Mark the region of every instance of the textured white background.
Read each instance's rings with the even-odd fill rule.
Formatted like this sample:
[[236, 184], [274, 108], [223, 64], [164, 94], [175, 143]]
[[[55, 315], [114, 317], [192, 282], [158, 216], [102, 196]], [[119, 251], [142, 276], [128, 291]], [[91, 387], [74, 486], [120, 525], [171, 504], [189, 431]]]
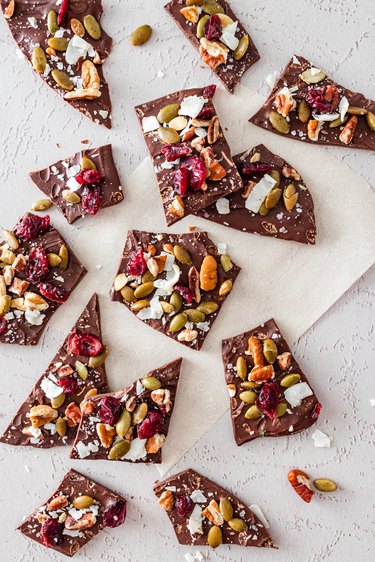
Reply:
[[[232, 438], [228, 413], [180, 462], [176, 470], [192, 466], [236, 492], [244, 501], [261, 505], [270, 523], [272, 535], [281, 550], [273, 551], [223, 547], [207, 556], [211, 561], [242, 562], [246, 560], [288, 562], [329, 562], [370, 561], [374, 550], [374, 411], [368, 400], [375, 397], [374, 321], [375, 271], [373, 267], [295, 346], [295, 351], [325, 406], [317, 427], [333, 436], [332, 449], [315, 449], [309, 432], [287, 438], [257, 441], [238, 450]], [[95, 145], [112, 142], [123, 182], [146, 155], [132, 106], [170, 91], [214, 81], [199, 63], [197, 55], [163, 10], [164, 0], [144, 0], [138, 3], [105, 0], [104, 28], [114, 37], [114, 48], [105, 69], [112, 90], [114, 125], [112, 132], [98, 127], [66, 106], [15, 56], [15, 45], [2, 18], [0, 25], [1, 71], [0, 184], [3, 195], [0, 206], [0, 224], [10, 227], [39, 195], [26, 175], [29, 170], [40, 167], [80, 149], [80, 140], [88, 138]], [[374, 98], [375, 10], [373, 0], [293, 0], [287, 1], [231, 0], [234, 8], [249, 30], [263, 57], [245, 76], [242, 83], [266, 96], [265, 76], [284, 66], [293, 52], [304, 55], [331, 73], [337, 80]], [[158, 472], [152, 467], [134, 467], [116, 463], [75, 463], [75, 468], [129, 496], [128, 524], [116, 530], [105, 531], [76, 558], [89, 561], [179, 562], [189, 549], [177, 546], [168, 521], [155, 502], [150, 488]], [[13, 449], [3, 446], [0, 451], [1, 483], [0, 535], [3, 561], [59, 560], [63, 557], [44, 550], [13, 531], [22, 518], [44, 501], [72, 463], [60, 453]], [[47, 364], [88, 298], [84, 280], [58, 318], [54, 318], [37, 349], [8, 348], [0, 354], [1, 379], [0, 392], [1, 430]], [[140, 358], [136, 376], [159, 364], [160, 357], [151, 340], [134, 343], [126, 332], [122, 340], [112, 343], [113, 354], [108, 363], [108, 375], [119, 380], [130, 353]], [[330, 497], [316, 498], [307, 506], [295, 496], [286, 481], [287, 470], [293, 466], [304, 467], [313, 477], [326, 476], [336, 479], [341, 489]], [[374, 184], [375, 154], [336, 149], [331, 151]], [[135, 49], [127, 42], [132, 29], [145, 22], [154, 26], [154, 36], [146, 47]], [[79, 230], [89, 228], [95, 236], [95, 223], [71, 229], [55, 210], [52, 219], [79, 254]], [[100, 276], [99, 294], [105, 295], [113, 272]], [[123, 239], [114, 241], [107, 251], [116, 258]], [[105, 336], [110, 340], [111, 317], [103, 318]], [[123, 227], [137, 226], [134, 216]], [[90, 275], [96, 275], [95, 263], [90, 264]], [[116, 217], [115, 208], [107, 216]]]

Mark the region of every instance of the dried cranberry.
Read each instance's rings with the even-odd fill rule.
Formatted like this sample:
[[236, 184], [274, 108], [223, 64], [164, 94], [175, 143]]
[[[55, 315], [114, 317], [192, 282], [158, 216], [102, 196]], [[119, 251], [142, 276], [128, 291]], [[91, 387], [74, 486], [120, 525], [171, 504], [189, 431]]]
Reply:
[[27, 281], [31, 283], [38, 283], [44, 279], [47, 275], [49, 271], [49, 267], [48, 260], [46, 253], [42, 247], [36, 247], [30, 254], [27, 264], [25, 268], [25, 276]]
[[43, 543], [47, 547], [52, 547], [60, 545], [63, 541], [63, 533], [64, 525], [59, 523], [56, 519], [50, 519], [46, 520], [42, 525], [40, 533]]
[[174, 286], [174, 290], [181, 294], [181, 295], [187, 304], [191, 304], [192, 301], [194, 297], [194, 295], [191, 289], [183, 285], [179, 284], [178, 284]]
[[116, 423], [121, 413], [122, 408], [120, 400], [114, 397], [110, 396], [105, 396], [100, 402], [98, 413], [98, 415], [102, 423], [113, 425]]
[[165, 155], [167, 162], [173, 162], [177, 159], [187, 155], [191, 154], [192, 150], [186, 143], [178, 143], [180, 144], [168, 145], [162, 149], [162, 154]]
[[146, 418], [137, 427], [137, 433], [139, 439], [148, 439], [152, 437], [162, 429], [163, 423], [163, 415], [159, 412], [154, 410], [149, 412]]
[[181, 495], [177, 497], [175, 503], [178, 515], [181, 517], [189, 517], [191, 514], [194, 508], [194, 503], [190, 497], [191, 496], [187, 496]]
[[17, 224], [13, 232], [23, 241], [28, 241], [34, 239], [39, 235], [43, 233], [48, 229], [50, 222], [50, 216], [48, 215], [42, 217], [35, 215], [31, 213], [26, 213]]
[[57, 19], [57, 23], [61, 26], [65, 27], [67, 23], [67, 17], [69, 5], [69, 0], [62, 0], [62, 1], [58, 15]]
[[180, 169], [186, 168], [189, 172], [189, 176], [190, 186], [194, 191], [199, 190], [205, 182], [207, 176], [207, 172], [206, 167], [203, 161], [197, 156], [193, 155], [185, 158], [183, 162], [180, 166]]
[[208, 86], [203, 89], [203, 94], [202, 94], [204, 98], [209, 99], [213, 98], [215, 94], [216, 90], [216, 85], [213, 84]]
[[318, 401], [315, 405], [313, 410], [310, 416], [311, 419], [313, 420], [317, 420], [320, 414], [322, 407], [322, 406]]
[[93, 216], [97, 214], [100, 209], [102, 201], [102, 190], [100, 186], [93, 186], [87, 187], [87, 186], [83, 188], [81, 195], [82, 207], [83, 211]]
[[68, 341], [68, 349], [70, 353], [77, 355], [92, 357], [98, 356], [102, 353], [103, 349], [103, 345], [101, 341], [95, 336], [90, 334], [80, 333], [75, 331], [70, 334]]
[[68, 293], [62, 288], [57, 287], [49, 283], [41, 283], [38, 285], [38, 289], [41, 295], [54, 302], [59, 303], [65, 303], [68, 298]]
[[204, 36], [209, 40], [211, 40], [220, 39], [220, 38], [222, 34], [222, 27], [220, 17], [216, 14], [210, 16], [204, 27]]
[[305, 100], [308, 105], [317, 111], [321, 113], [329, 113], [333, 111], [333, 108], [331, 103], [325, 99], [324, 95], [325, 91], [325, 87], [315, 87], [317, 88], [312, 88], [307, 92]]
[[245, 164], [239, 166], [242, 174], [246, 175], [250, 175], [256, 173], [266, 173], [272, 170], [273, 166], [265, 163], [257, 162], [255, 163], [243, 163]]
[[258, 398], [255, 403], [258, 409], [266, 415], [271, 419], [274, 419], [276, 416], [276, 409], [278, 404], [279, 398], [279, 390], [278, 385], [275, 381], [270, 383], [265, 383], [262, 387], [261, 391]]
[[6, 329], [7, 325], [7, 321], [4, 317], [0, 317], [0, 336]]
[[78, 387], [78, 383], [74, 378], [70, 377], [64, 377], [59, 380], [58, 380], [57, 384], [63, 389], [64, 393], [68, 394], [70, 393], [74, 393], [77, 391]]
[[126, 516], [126, 505], [124, 501], [120, 500], [117, 500], [111, 504], [104, 510], [103, 515], [103, 521], [104, 525], [111, 528], [115, 528], [124, 523]]
[[207, 120], [212, 118], [216, 113], [214, 108], [212, 107], [206, 107], [201, 110], [202, 111], [198, 114], [197, 118]]
[[186, 194], [189, 188], [190, 180], [190, 176], [189, 172], [187, 168], [182, 168], [175, 171], [174, 176], [174, 190], [178, 195], [183, 196]]
[[104, 178], [103, 174], [99, 171], [95, 169], [83, 169], [75, 176], [75, 180], [81, 185], [84, 185], [96, 183], [97, 183]]
[[144, 258], [144, 251], [140, 248], [134, 252], [128, 263], [127, 268], [128, 273], [133, 276], [137, 277], [145, 272], [147, 266], [146, 262]]

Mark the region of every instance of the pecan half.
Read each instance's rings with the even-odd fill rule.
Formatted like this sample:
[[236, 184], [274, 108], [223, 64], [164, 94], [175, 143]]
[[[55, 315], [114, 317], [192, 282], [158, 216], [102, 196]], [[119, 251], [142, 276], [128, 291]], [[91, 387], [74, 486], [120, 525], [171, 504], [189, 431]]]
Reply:
[[285, 117], [289, 115], [290, 111], [294, 110], [296, 106], [296, 102], [287, 88], [282, 88], [276, 96], [275, 100], [278, 113]]
[[308, 475], [304, 472], [298, 469], [294, 469], [288, 472], [288, 480], [291, 484], [297, 493], [305, 502], [309, 503], [313, 497], [314, 493], [311, 489], [310, 479]]
[[228, 55], [229, 49], [220, 43], [216, 41], [210, 41], [204, 37], [200, 39], [200, 45], [199, 50], [202, 60], [214, 71], [220, 64], [226, 63]]
[[277, 362], [280, 369], [284, 371], [289, 369], [291, 365], [292, 359], [292, 354], [289, 352], [285, 352], [277, 356]]
[[55, 511], [59, 509], [61, 509], [67, 506], [68, 502], [67, 498], [63, 495], [59, 495], [51, 500], [47, 505], [47, 509], [50, 511]]
[[158, 389], [151, 392], [151, 399], [158, 405], [160, 409], [166, 413], [167, 413], [171, 410], [172, 406], [171, 395], [170, 391], [167, 389]]
[[38, 428], [54, 420], [58, 417], [58, 411], [50, 406], [46, 405], [39, 405], [31, 408], [29, 417], [33, 427]]
[[349, 145], [353, 139], [358, 122], [358, 116], [354, 115], [348, 120], [348, 121], [341, 132], [339, 136], [340, 141], [346, 145]]
[[258, 367], [266, 365], [266, 361], [263, 352], [263, 346], [259, 339], [255, 336], [251, 336], [248, 341], [248, 350], [253, 359], [254, 365], [256, 367]]
[[[81, 419], [82, 414], [80, 408], [75, 402], [71, 402], [67, 407], [65, 410], [65, 415], [68, 419], [67, 421], [74, 425], [78, 425]], [[71, 426], [73, 425], [68, 424]]]
[[311, 119], [308, 121], [307, 128], [308, 138], [314, 142], [318, 141], [321, 128], [321, 123], [317, 120]]
[[301, 178], [297, 171], [293, 168], [293, 167], [285, 165], [282, 170], [283, 177], [295, 179], [297, 181], [299, 181]]
[[215, 115], [211, 120], [209, 125], [208, 128], [207, 138], [208, 144], [212, 145], [212, 144], [216, 143], [220, 135], [220, 125], [219, 120], [217, 115]]
[[161, 434], [155, 434], [155, 435], [147, 440], [145, 448], [146, 448], [146, 452], [149, 454], [154, 454], [158, 452], [162, 447], [165, 441], [165, 436]]
[[96, 522], [96, 516], [92, 513], [88, 512], [83, 515], [79, 520], [74, 519], [70, 514], [65, 521], [65, 528], [69, 530], [83, 530], [88, 529], [94, 526]]
[[102, 423], [97, 423], [96, 426], [96, 431], [103, 447], [108, 448], [111, 446], [114, 440], [116, 433], [116, 432], [115, 428], [110, 425]]
[[209, 171], [210, 169], [210, 174], [209, 179], [212, 181], [219, 181], [224, 178], [227, 174], [226, 170], [225, 169], [219, 162], [215, 160], [210, 166]]
[[258, 382], [261, 383], [266, 382], [272, 379], [274, 375], [274, 370], [272, 365], [267, 365], [265, 366], [258, 366], [254, 367], [250, 373], [249, 378], [250, 381]]
[[202, 513], [205, 517], [215, 525], [219, 526], [223, 525], [224, 521], [224, 520], [219, 510], [219, 506], [215, 500], [211, 500], [209, 504]]
[[158, 501], [159, 504], [162, 509], [166, 511], [170, 511], [173, 509], [174, 503], [174, 497], [172, 492], [168, 490], [165, 490], [161, 495]]

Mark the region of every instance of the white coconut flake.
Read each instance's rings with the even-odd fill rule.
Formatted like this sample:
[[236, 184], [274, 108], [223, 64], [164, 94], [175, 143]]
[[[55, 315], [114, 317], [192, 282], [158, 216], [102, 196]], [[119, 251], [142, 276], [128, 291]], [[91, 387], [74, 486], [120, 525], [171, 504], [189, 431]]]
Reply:
[[145, 388], [140, 380], [137, 380], [136, 387], [136, 394], [139, 395], [143, 393], [145, 389]]
[[322, 72], [322, 70], [315, 67], [311, 67], [310, 70], [312, 75], [317, 75]]
[[44, 425], [43, 428], [50, 432], [50, 433], [52, 436], [56, 434], [56, 425], [53, 423], [48, 423]]
[[195, 133], [198, 137], [203, 138], [205, 138], [208, 134], [207, 129], [206, 129], [202, 127], [199, 127], [195, 129]]
[[344, 96], [343, 96], [340, 101], [339, 105], [338, 110], [340, 114], [341, 121], [343, 121], [347, 112], [349, 105], [348, 99]]
[[69, 515], [70, 515], [77, 521], [83, 517], [83, 515], [87, 512], [84, 510], [80, 510], [73, 507], [68, 511]]
[[190, 553], [186, 553], [184, 557], [185, 557], [186, 562], [195, 562], [196, 559], [194, 555]]
[[196, 503], [205, 503], [207, 500], [203, 493], [202, 494], [201, 490], [194, 490], [190, 496], [193, 502]]
[[223, 29], [220, 39], [227, 47], [234, 51], [237, 47], [239, 43], [239, 39], [235, 36], [237, 29], [238, 22], [234, 22], [224, 28]]
[[285, 390], [284, 395], [286, 399], [293, 408], [301, 404], [302, 400], [306, 397], [314, 395], [312, 391], [308, 384], [304, 382], [293, 385]]
[[53, 381], [46, 377], [42, 380], [41, 385], [41, 387], [46, 396], [46, 397], [50, 399], [55, 398], [61, 395], [63, 391], [61, 386], [59, 386], [53, 382]]
[[88, 53], [90, 57], [95, 55], [95, 51], [91, 44], [86, 41], [77, 35], [73, 35], [72, 39], [69, 41], [66, 53], [65, 54], [66, 61], [68, 64], [75, 65], [81, 57], [86, 58]]
[[174, 263], [171, 270], [167, 271], [166, 279], [160, 279], [155, 280], [154, 285], [156, 289], [162, 290], [166, 296], [172, 294], [174, 286], [180, 279], [181, 271], [178, 265]]
[[81, 441], [78, 441], [75, 446], [76, 450], [78, 454], [81, 459], [85, 458], [91, 454], [89, 453], [94, 453], [98, 452], [99, 449], [98, 442], [91, 443], [85, 444]]
[[197, 329], [201, 331], [206, 333], [207, 332], [210, 330], [210, 324], [207, 320], [206, 322], [200, 322], [196, 324]]
[[180, 106], [179, 115], [187, 116], [192, 118], [196, 118], [199, 114], [203, 108], [207, 100], [205, 98], [196, 95], [192, 96], [188, 96], [182, 101]]
[[71, 530], [64, 528], [62, 534], [65, 535], [72, 537], [79, 537], [81, 538], [85, 536], [83, 532], [76, 530]]
[[82, 185], [74, 178], [76, 177], [72, 177], [66, 182], [66, 186], [72, 191], [76, 191], [81, 188], [82, 188]]
[[74, 177], [78, 174], [80, 173], [81, 169], [80, 165], [74, 165], [66, 169], [66, 174], [68, 178], [70, 178]]
[[218, 253], [221, 255], [225, 255], [227, 250], [227, 244], [225, 243], [218, 243], [217, 246]]
[[338, 113], [318, 114], [317, 115], [314, 111], [312, 114], [313, 118], [321, 122], [330, 122], [336, 120], [341, 115]]
[[143, 459], [147, 454], [145, 446], [147, 441], [147, 439], [142, 440], [138, 438], [136, 438], [131, 441], [131, 446], [127, 454], [120, 458], [123, 459], [121, 460], [126, 459], [131, 461], [135, 461], [139, 459]]
[[197, 533], [201, 534], [203, 533], [202, 524], [202, 508], [197, 504], [195, 504], [192, 514], [190, 516], [187, 526], [191, 535], [193, 535]]
[[40, 311], [36, 310], [34, 311], [29, 310], [25, 311], [25, 317], [27, 321], [29, 324], [38, 326], [42, 325], [45, 315], [40, 313]]
[[42, 432], [40, 428], [36, 428], [32, 426], [29, 426], [27, 430], [35, 439], [40, 440], [38, 439], [42, 436]]
[[159, 319], [163, 317], [163, 310], [160, 304], [158, 296], [155, 295], [150, 302], [150, 306], [143, 309], [138, 312], [137, 317], [142, 320]]
[[318, 429], [313, 432], [312, 436], [311, 436], [314, 442], [314, 446], [318, 448], [328, 448], [331, 446], [331, 442], [332, 440], [328, 435]]
[[27, 18], [29, 23], [33, 28], [37, 29], [38, 27], [37, 21], [35, 17], [29, 17]]
[[228, 391], [230, 398], [232, 398], [236, 396], [236, 390], [228, 387]]
[[266, 173], [261, 180], [254, 186], [246, 200], [245, 207], [249, 210], [257, 214], [263, 202], [274, 187], [276, 183], [276, 180]]
[[370, 399], [370, 403], [371, 407], [375, 407], [375, 399]]
[[230, 203], [228, 199], [223, 197], [223, 198], [218, 199], [216, 202], [216, 206], [217, 212], [221, 215], [230, 214]]
[[147, 117], [143, 117], [142, 122], [142, 126], [144, 133], [146, 133], [151, 132], [156, 130], [161, 126], [156, 117], [154, 116], [149, 116]]
[[300, 64], [300, 62], [298, 58], [294, 55], [293, 58], [293, 64], [298, 65]]
[[267, 75], [265, 79], [265, 80], [267, 84], [272, 89], [278, 79], [279, 73], [278, 71], [274, 71], [273, 73]]
[[269, 524], [262, 511], [260, 507], [256, 504], [253, 504], [249, 506], [251, 510], [258, 518], [266, 529], [270, 528], [269, 527]]

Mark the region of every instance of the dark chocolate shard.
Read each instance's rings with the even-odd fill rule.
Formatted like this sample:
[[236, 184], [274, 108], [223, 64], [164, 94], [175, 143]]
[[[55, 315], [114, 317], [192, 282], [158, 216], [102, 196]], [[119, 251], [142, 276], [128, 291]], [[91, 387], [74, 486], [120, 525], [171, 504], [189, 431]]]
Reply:
[[[209, 332], [234, 284], [240, 268], [230, 261], [224, 268], [217, 248], [205, 232], [195, 232], [177, 235], [169, 234], [157, 234], [134, 230], [129, 231], [117, 275], [110, 292], [111, 299], [122, 303], [140, 319], [151, 327], [192, 349], [199, 350]], [[148, 286], [150, 292], [145, 296], [140, 296]], [[149, 285], [138, 289], [145, 280]], [[146, 280], [152, 278], [154, 285]], [[154, 274], [156, 278], [149, 276]]]
[[162, 463], [162, 448], [167, 437], [174, 406], [182, 359], [180, 358], [150, 372], [123, 390], [93, 397], [87, 401], [83, 408], [83, 415], [71, 454], [71, 458], [79, 459], [111, 460], [135, 463]]
[[164, 7], [192, 44], [198, 49], [201, 58], [211, 69], [231, 94], [246, 70], [259, 60], [260, 56], [251, 38], [226, 0], [221, 0], [215, 4], [220, 6], [220, 13], [214, 13], [210, 10], [205, 11], [205, 3], [195, 6], [186, 6], [185, 0], [173, 0]]
[[[93, 192], [93, 186], [98, 186], [100, 191], [100, 209], [112, 206], [121, 202], [124, 197], [118, 173], [113, 158], [112, 145], [106, 145], [98, 148], [86, 149], [53, 164], [44, 169], [29, 173], [30, 177], [37, 186], [60, 210], [70, 225], [80, 218], [89, 215], [88, 211], [82, 200], [82, 195], [87, 188], [89, 192]], [[75, 178], [84, 169], [88, 169], [88, 158], [103, 177], [98, 181], [87, 185], [78, 183]], [[78, 203], [73, 204], [64, 199], [63, 194], [65, 190], [73, 191], [81, 198]]]
[[235, 440], [238, 446], [259, 437], [276, 437], [298, 433], [312, 426], [318, 419], [321, 406], [314, 392], [273, 319], [271, 319], [254, 329], [223, 341], [222, 352], [226, 381], [230, 398], [230, 406]]
[[98, 297], [94, 294], [52, 361], [35, 385], [32, 391], [20, 408], [0, 439], [3, 443], [19, 446], [31, 446], [39, 448], [48, 448], [65, 445], [71, 445], [75, 437], [81, 415], [80, 406], [87, 393], [96, 391], [100, 393], [109, 392], [105, 368], [104, 364], [94, 368], [90, 366], [90, 357], [86, 355], [78, 355], [70, 351], [69, 343], [73, 334], [89, 334], [91, 338], [89, 343], [97, 345], [99, 353], [101, 342], [100, 313]]
[[[213, 526], [217, 527], [215, 535], [221, 537], [221, 543], [215, 545], [226, 544], [245, 546], [276, 548], [267, 529], [265, 520], [261, 521], [255, 513], [230, 492], [192, 470], [188, 469], [164, 480], [156, 482], [154, 486], [154, 492], [159, 502], [160, 507], [165, 510], [173, 526], [178, 542], [184, 545], [204, 546], [209, 544], [215, 548], [211, 543]], [[258, 506], [254, 506], [258, 513], [261, 513]], [[208, 538], [211, 530], [211, 539]]]
[[57, 230], [51, 226], [49, 215], [40, 216], [28, 213], [22, 217], [13, 230], [4, 232], [5, 240], [0, 243], [0, 262], [2, 266], [0, 273], [0, 282], [4, 294], [2, 298], [4, 306], [0, 312], [0, 343], [36, 346], [49, 320], [57, 309], [65, 302], [86, 273], [86, 270]]
[[[234, 156], [234, 160], [244, 182], [244, 189], [220, 200], [216, 203], [201, 211], [197, 215], [222, 225], [246, 232], [309, 244], [315, 244], [316, 230], [313, 199], [300, 173], [281, 157], [271, 152], [263, 145], [259, 145], [241, 154]], [[271, 175], [270, 194], [276, 194], [276, 201], [269, 203], [272, 208], [266, 209], [264, 202], [258, 201], [259, 212], [255, 212], [247, 207], [252, 187], [266, 177]], [[272, 186], [272, 173], [275, 180], [281, 179]]]
[[212, 100], [216, 87], [210, 85], [206, 88], [198, 88], [180, 91], [135, 107], [155, 171], [168, 227], [189, 214], [194, 213], [206, 207], [225, 195], [232, 193], [242, 188], [242, 180], [233, 162], [229, 146], [225, 138]]
[[287, 137], [305, 142], [330, 146], [337, 146], [370, 150], [375, 150], [375, 101], [365, 98], [362, 93], [353, 92], [329, 78], [324, 71], [316, 67], [306, 59], [300, 56], [293, 56], [285, 69], [279, 78], [262, 108], [250, 118], [250, 122], [262, 128]]
[[41, 507], [24, 520], [18, 528], [24, 535], [44, 546], [67, 556], [71, 557], [105, 528], [117, 527], [125, 522], [127, 502], [124, 497], [90, 479], [74, 470], [70, 470], [64, 477], [56, 491]]
[[[70, 105], [98, 124], [111, 128], [111, 103], [108, 85], [104, 77], [102, 67], [112, 48], [112, 40], [99, 25], [103, 11], [101, 0], [65, 0], [57, 6], [55, 0], [16, 0], [14, 13], [7, 21], [11, 32], [19, 48], [41, 78]], [[65, 11], [65, 5], [68, 10], [59, 25], [56, 20], [60, 11]], [[4, 13], [10, 0], [1, 0], [1, 7]], [[52, 21], [48, 16], [50, 12], [54, 12], [54, 25], [47, 23]], [[76, 29], [73, 33], [71, 26]]]

